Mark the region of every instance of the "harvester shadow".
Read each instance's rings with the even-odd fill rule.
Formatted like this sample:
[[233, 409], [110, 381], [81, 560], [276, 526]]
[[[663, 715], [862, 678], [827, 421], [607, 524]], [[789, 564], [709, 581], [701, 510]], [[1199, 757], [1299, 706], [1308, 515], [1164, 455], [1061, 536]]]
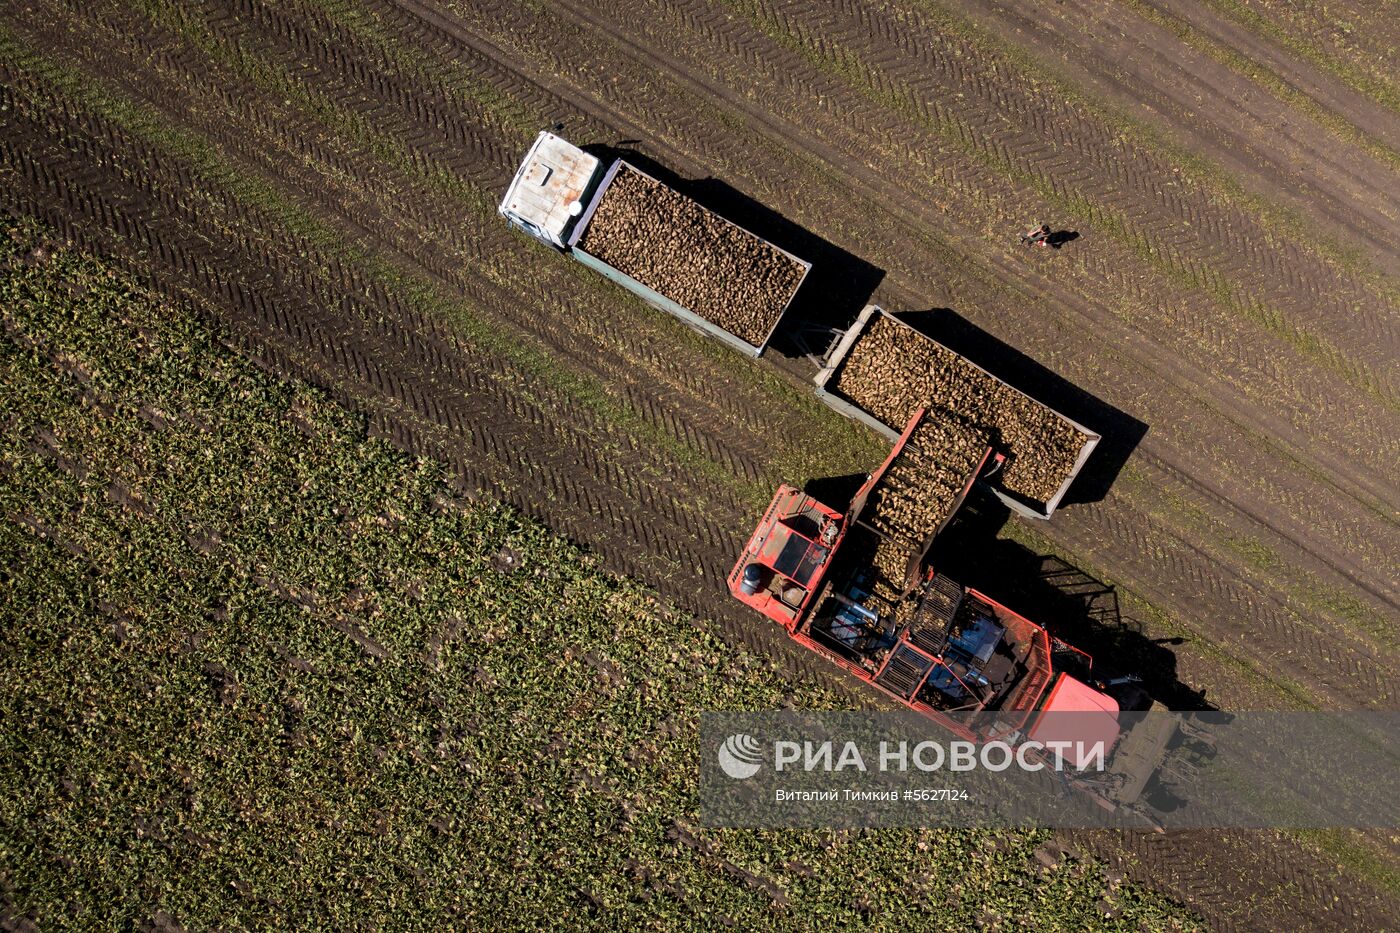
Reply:
[[1018, 350], [984, 331], [950, 309], [935, 308], [925, 311], [899, 313], [897, 317], [1011, 385], [1101, 435], [1102, 439], [1068, 490], [1061, 504], [1096, 502], [1104, 498], [1129, 457], [1148, 431], [1148, 425], [1076, 386]]
[[600, 144], [583, 146], [584, 150], [604, 160], [621, 158], [716, 213], [813, 265], [791, 304], [769, 346], [771, 352], [794, 358], [823, 355], [837, 331], [849, 327], [884, 277], [884, 271], [804, 228], [717, 178], [687, 179], [635, 149]]
[[1136, 675], [1149, 695], [1170, 709], [1182, 711], [1214, 710], [1202, 691], [1195, 690], [1178, 680], [1176, 655], [1170, 648], [1185, 640], [1152, 638], [1143, 633], [1140, 624], [1122, 614], [1116, 589], [1057, 555], [1039, 553], [1016, 541], [998, 535], [1010, 516], [1005, 506], [988, 495], [972, 495], [934, 546], [930, 556], [932, 565], [965, 585], [982, 592], [1016, 612], [1045, 627], [1053, 635], [1089, 654], [1094, 660], [1094, 670], [1099, 676]]
[[834, 477], [827, 477], [810, 479], [804, 485], [803, 492], [819, 501], [840, 512], [844, 512], [848, 509], [856, 494], [867, 478], [868, 473], [855, 473]]

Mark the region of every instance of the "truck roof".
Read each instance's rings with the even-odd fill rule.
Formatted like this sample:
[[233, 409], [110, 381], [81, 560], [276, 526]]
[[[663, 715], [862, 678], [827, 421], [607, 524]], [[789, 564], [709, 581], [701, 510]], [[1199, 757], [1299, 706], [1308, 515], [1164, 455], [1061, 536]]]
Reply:
[[567, 225], [584, 210], [582, 198], [599, 165], [599, 160], [561, 138], [546, 131], [540, 133], [506, 192], [500, 207], [500, 212], [512, 214], [560, 240]]

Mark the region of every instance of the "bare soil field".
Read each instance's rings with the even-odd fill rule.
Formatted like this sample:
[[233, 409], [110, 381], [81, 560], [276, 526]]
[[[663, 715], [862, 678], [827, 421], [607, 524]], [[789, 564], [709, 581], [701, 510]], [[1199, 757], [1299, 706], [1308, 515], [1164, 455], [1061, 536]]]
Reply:
[[[878, 301], [995, 374], [1105, 436], [1053, 521], [1034, 527], [991, 514], [1001, 547], [1026, 556], [1000, 583], [1014, 607], [1036, 618], [1051, 610], [1014, 602], [1088, 575], [1114, 596], [1114, 622], [1150, 645], [1170, 639], [1148, 681], [1219, 708], [1393, 707], [1400, 668], [1397, 489], [1400, 135], [1391, 23], [1360, 3], [1345, 34], [1293, 3], [1066, 1], [1047, 13], [989, 0], [708, 4], [693, 0], [425, 3], [409, 0], [211, 0], [197, 3], [36, 0], [0, 13], [0, 206], [44, 220], [238, 334], [264, 366], [324, 385], [404, 449], [445, 462], [464, 490], [486, 490], [522, 508], [719, 629], [816, 677], [830, 676], [724, 597], [723, 579], [774, 485], [866, 472], [888, 451], [883, 440], [816, 402], [799, 322], [847, 324], [879, 282]], [[559, 121], [571, 142], [615, 148], [649, 172], [673, 171], [699, 201], [815, 265], [805, 299], [788, 314], [789, 351], [757, 364], [644, 306], [596, 275], [508, 231], [493, 208], [535, 132]], [[1096, 836], [1084, 841], [1224, 928], [1397, 927], [1396, 842], [1381, 836]], [[1015, 234], [1040, 220], [1079, 235], [1058, 250], [1021, 250]], [[1015, 593], [1014, 572], [1042, 566], [1041, 588]]]

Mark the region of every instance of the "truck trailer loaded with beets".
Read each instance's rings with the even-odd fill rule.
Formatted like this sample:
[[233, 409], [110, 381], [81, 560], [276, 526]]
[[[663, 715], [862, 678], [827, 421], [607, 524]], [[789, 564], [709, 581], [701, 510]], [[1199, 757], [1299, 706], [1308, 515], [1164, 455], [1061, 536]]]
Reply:
[[[549, 132], [542, 132], [525, 156], [500, 205], [499, 213], [523, 232], [566, 253], [659, 308], [753, 356], [763, 354], [812, 266], [710, 211], [622, 159], [606, 163]], [[957, 410], [987, 432], [991, 442], [1005, 457], [1005, 468], [988, 486], [1014, 512], [1026, 517], [1049, 518], [1101, 439], [1097, 433], [1026, 395], [877, 306], [869, 304], [833, 346], [816, 378], [816, 393], [830, 406], [894, 439], [915, 409], [931, 404]]]
[[994, 446], [1008, 458], [1005, 466], [987, 486], [1014, 512], [1028, 518], [1049, 519], [1100, 440], [1100, 435], [1011, 386], [878, 306], [868, 305], [830, 351], [815, 380], [819, 397], [837, 410], [868, 425], [893, 440], [916, 409], [932, 404], [955, 410], [987, 432]]
[[871, 475], [843, 513], [790, 486], [780, 487], [727, 580], [731, 595], [781, 625], [793, 639], [966, 740], [1104, 743], [1110, 754], [1106, 775], [1068, 775], [1066, 779], [1107, 809], [1147, 815], [1138, 801], [1183, 725], [1174, 717], [1146, 717], [1120, 736], [1119, 712], [1160, 709], [1130, 677], [1102, 679], [1094, 673], [1092, 658], [989, 597], [965, 587], [928, 565], [930, 549], [979, 477], [1003, 468], [1004, 456], [993, 450], [986, 431], [956, 412], [935, 408], [916, 411], [883, 465]]
[[522, 231], [566, 253], [659, 308], [755, 357], [767, 347], [811, 265], [704, 207], [624, 160], [605, 163], [553, 134], [542, 132], [526, 155], [500, 205], [499, 213]]

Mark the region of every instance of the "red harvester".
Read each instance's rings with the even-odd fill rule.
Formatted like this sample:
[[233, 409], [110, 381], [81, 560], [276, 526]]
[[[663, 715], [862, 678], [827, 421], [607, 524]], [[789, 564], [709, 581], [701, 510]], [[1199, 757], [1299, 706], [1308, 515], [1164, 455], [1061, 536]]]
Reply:
[[[1107, 808], [1132, 810], [1182, 725], [1175, 717], [1150, 717], [1120, 737], [1119, 711], [1156, 707], [1131, 677], [1096, 683], [1090, 657], [982, 593], [969, 589], [928, 566], [929, 550], [978, 477], [999, 470], [1002, 460], [979, 431], [949, 412], [922, 409], [914, 415], [883, 465], [868, 478], [844, 514], [789, 486], [780, 487], [727, 581], [732, 595], [784, 627], [791, 638], [958, 735], [974, 741], [1107, 740], [1112, 750], [1108, 775], [1070, 775], [1070, 780]], [[1066, 718], [1044, 717], [1050, 711], [1092, 714]], [[1067, 719], [1074, 723], [1075, 735], [1060, 734]], [[950, 713], [986, 715], [952, 717]]]

